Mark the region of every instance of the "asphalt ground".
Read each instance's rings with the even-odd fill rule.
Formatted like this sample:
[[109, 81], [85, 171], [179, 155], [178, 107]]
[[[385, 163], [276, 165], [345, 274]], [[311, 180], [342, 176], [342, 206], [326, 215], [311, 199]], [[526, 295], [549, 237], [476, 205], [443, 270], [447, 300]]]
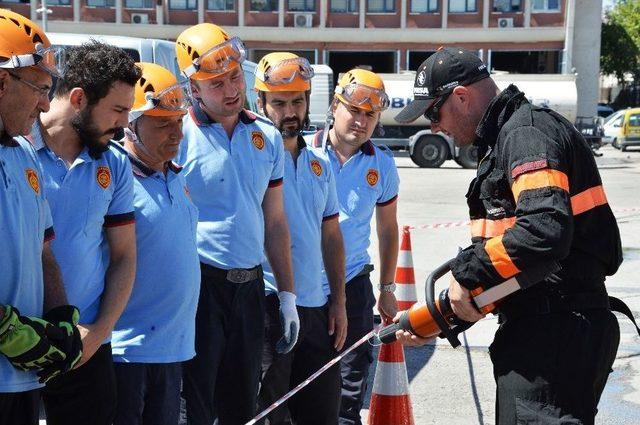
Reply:
[[[453, 350], [446, 340], [439, 340], [432, 346], [405, 349], [411, 399], [416, 424], [494, 424], [494, 402], [495, 386], [488, 349], [497, 325], [497, 319], [490, 314], [461, 336], [463, 346]], [[429, 272], [455, 255], [459, 248], [469, 245], [469, 228], [461, 223], [468, 219], [464, 196], [475, 170], [464, 170], [452, 161], [448, 161], [440, 169], [419, 169], [404, 155], [400, 154], [396, 159], [401, 179], [399, 202], [399, 224], [414, 226], [411, 232], [414, 266], [419, 300], [424, 300], [424, 282]], [[640, 150], [623, 153], [607, 146], [602, 149], [603, 157], [596, 158], [609, 202], [617, 217], [622, 237], [625, 260], [617, 274], [607, 279], [608, 292], [628, 303], [636, 317], [640, 318]], [[600, 403], [596, 424], [640, 424], [640, 340], [629, 320], [620, 315], [621, 342], [614, 368]], [[440, 280], [437, 292], [448, 285], [448, 276]], [[377, 247], [372, 239], [372, 256], [376, 257]], [[375, 362], [369, 379], [371, 388], [375, 371]], [[452, 227], [433, 228], [434, 224], [446, 224]], [[367, 417], [368, 401], [362, 413], [363, 418]], [[377, 282], [375, 271], [372, 279]]]

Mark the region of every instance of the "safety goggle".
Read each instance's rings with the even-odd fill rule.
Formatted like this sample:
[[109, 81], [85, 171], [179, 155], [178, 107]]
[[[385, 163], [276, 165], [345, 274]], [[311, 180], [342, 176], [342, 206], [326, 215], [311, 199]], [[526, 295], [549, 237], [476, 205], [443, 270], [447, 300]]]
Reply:
[[129, 114], [129, 122], [134, 120], [148, 111], [155, 109], [159, 109], [170, 112], [186, 113], [189, 105], [189, 99], [186, 81], [169, 87], [156, 94], [152, 92], [146, 92], [145, 97], [146, 102], [142, 107], [132, 110]]
[[227, 71], [231, 68], [232, 63], [241, 64], [246, 58], [246, 50], [241, 40], [237, 37], [233, 37], [227, 41], [212, 48], [194, 60], [192, 64], [183, 71], [184, 76], [189, 78], [197, 72], [202, 72], [214, 74], [221, 74]]
[[444, 93], [434, 100], [431, 104], [426, 110], [423, 116], [428, 119], [432, 123], [438, 124], [440, 120], [439, 112], [442, 107], [446, 101], [453, 91], [453, 90]]
[[314, 71], [306, 58], [294, 58], [281, 61], [264, 71], [256, 70], [255, 76], [258, 79], [269, 85], [278, 85], [289, 84], [294, 81], [296, 77], [298, 77], [306, 81], [313, 79]]
[[36, 52], [31, 54], [16, 55], [12, 56], [6, 61], [0, 64], [0, 68], [13, 69], [22, 68], [32, 66], [37, 66], [55, 77], [61, 77], [64, 70], [66, 57], [64, 47], [52, 46], [45, 48], [40, 43], [36, 45]]
[[368, 104], [372, 111], [383, 111], [389, 107], [390, 103], [388, 95], [382, 90], [373, 88], [368, 86], [355, 83], [353, 83], [344, 87], [338, 86], [336, 87], [335, 92], [343, 97], [345, 101], [354, 106], [361, 107]]

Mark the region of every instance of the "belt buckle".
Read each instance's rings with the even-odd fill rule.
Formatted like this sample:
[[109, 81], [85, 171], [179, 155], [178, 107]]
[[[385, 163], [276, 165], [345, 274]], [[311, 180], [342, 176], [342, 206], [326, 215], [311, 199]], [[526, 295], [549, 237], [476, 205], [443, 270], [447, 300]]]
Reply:
[[250, 280], [251, 271], [244, 269], [230, 269], [227, 274], [227, 280], [228, 280], [234, 283], [245, 283]]

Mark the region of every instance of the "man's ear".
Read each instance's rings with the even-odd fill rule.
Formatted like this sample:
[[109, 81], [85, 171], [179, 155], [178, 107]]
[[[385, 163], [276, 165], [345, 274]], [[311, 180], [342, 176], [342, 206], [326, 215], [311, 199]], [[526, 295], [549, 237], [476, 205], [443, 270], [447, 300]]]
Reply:
[[86, 94], [82, 88], [76, 87], [71, 90], [69, 94], [69, 101], [74, 110], [79, 111], [85, 108], [88, 103], [88, 100]]
[[468, 109], [470, 104], [470, 91], [467, 87], [463, 86], [458, 86], [453, 89], [452, 97], [453, 95], [460, 107], [464, 109]]

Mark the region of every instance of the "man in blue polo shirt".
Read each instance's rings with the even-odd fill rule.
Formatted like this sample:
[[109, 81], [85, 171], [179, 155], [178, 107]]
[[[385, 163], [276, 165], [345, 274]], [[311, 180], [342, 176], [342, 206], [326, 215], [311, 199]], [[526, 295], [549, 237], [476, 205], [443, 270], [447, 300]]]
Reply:
[[[397, 198], [399, 187], [399, 178], [393, 157], [390, 152], [375, 146], [370, 139], [379, 122], [380, 112], [390, 105], [382, 80], [375, 73], [361, 69], [355, 69], [346, 73], [340, 80], [335, 90], [334, 101], [331, 108], [334, 122], [325, 139], [325, 147], [336, 175], [338, 199], [340, 206], [340, 225], [344, 237], [346, 250], [346, 290], [348, 325], [347, 347], [373, 329], [373, 308], [375, 300], [369, 275], [373, 269], [367, 250], [370, 244], [371, 229], [370, 224], [375, 209], [379, 246], [380, 270], [378, 310], [384, 321], [390, 322], [398, 309], [393, 293], [395, 289], [394, 278], [399, 245], [399, 237], [397, 219]], [[343, 379], [340, 424], [361, 424], [360, 413], [365, 395], [369, 367], [372, 361], [372, 348], [370, 344], [364, 344], [343, 358], [341, 366]], [[322, 146], [324, 133], [320, 132], [314, 136], [314, 145]]]
[[[344, 249], [338, 218], [339, 209], [333, 171], [326, 155], [322, 150], [308, 147], [300, 133], [308, 122], [308, 106], [313, 70], [307, 60], [285, 51], [267, 54], [259, 63], [256, 72], [255, 88], [259, 93], [258, 103], [265, 115], [273, 121], [282, 135], [285, 149], [284, 203], [291, 233], [293, 266], [296, 285], [296, 300], [300, 321], [299, 339], [293, 350], [285, 354], [279, 342], [283, 335], [279, 320], [279, 303], [276, 286], [268, 263], [265, 263], [266, 304], [265, 329], [266, 337], [263, 358], [263, 375], [259, 397], [259, 410], [263, 410], [335, 357], [344, 344], [347, 327], [344, 287], [345, 278]], [[295, 396], [285, 405], [273, 411], [266, 419], [270, 425], [295, 423], [332, 425], [337, 423], [340, 400], [340, 369], [336, 364]], [[331, 289], [330, 302], [323, 288], [322, 279], [323, 259]]]
[[[0, 258], [0, 393], [0, 425], [37, 425], [41, 383], [58, 373], [70, 369], [80, 357], [81, 341], [72, 316], [77, 310], [67, 304], [59, 269], [49, 246], [54, 236], [51, 216], [45, 196], [41, 171], [30, 143], [16, 136], [28, 134], [37, 115], [49, 108], [48, 94], [52, 83], [52, 75], [57, 76], [64, 65], [56, 56], [45, 33], [33, 22], [14, 12], [0, 9], [0, 217], [0, 244], [2, 251]], [[53, 340], [54, 325], [63, 321], [67, 322], [70, 333], [58, 333], [64, 340]], [[47, 321], [40, 319], [44, 311]], [[64, 311], [72, 314], [65, 317]]]
[[179, 163], [184, 166], [185, 177], [193, 200], [199, 211], [197, 234], [198, 251], [201, 264], [201, 288], [196, 319], [196, 357], [185, 364], [183, 385], [189, 424], [210, 425], [217, 417], [219, 425], [244, 424], [254, 416], [260, 375], [264, 330], [265, 299], [261, 265], [266, 253], [278, 286], [286, 351], [297, 340], [298, 318], [295, 303], [289, 232], [283, 204], [282, 186], [284, 167], [284, 151], [281, 135], [271, 122], [244, 110], [245, 82], [241, 64], [245, 57], [245, 50], [241, 41], [214, 24], [198, 24], [181, 33], [176, 42], [177, 61], [181, 71], [190, 81], [193, 105], [184, 123], [184, 139], [180, 148]]
[[187, 98], [183, 87], [169, 70], [152, 63], [139, 63], [143, 73], [135, 88], [135, 98], [125, 144], [134, 173], [134, 202], [136, 221], [137, 271], [131, 297], [113, 332], [112, 344], [118, 392], [118, 406], [114, 425], [177, 425], [179, 420], [182, 370], [180, 363], [194, 357], [195, 317], [200, 286], [200, 272], [196, 241], [197, 210], [191, 201], [181, 169], [170, 160], [176, 156], [182, 136], [182, 119], [187, 111]]
[[110, 341], [111, 331], [127, 303], [135, 274], [135, 237], [133, 203], [133, 177], [130, 164], [124, 150], [110, 140], [128, 124], [128, 113], [133, 103], [134, 85], [140, 77], [140, 70], [123, 50], [97, 42], [67, 49], [67, 63], [64, 75], [58, 80], [51, 108], [34, 126], [31, 137], [44, 173], [43, 184], [47, 192], [58, 237], [51, 245], [60, 266], [69, 300], [80, 308], [80, 327], [84, 350], [80, 367], [49, 382], [43, 393], [48, 424], [111, 424], [115, 413], [116, 392]]

